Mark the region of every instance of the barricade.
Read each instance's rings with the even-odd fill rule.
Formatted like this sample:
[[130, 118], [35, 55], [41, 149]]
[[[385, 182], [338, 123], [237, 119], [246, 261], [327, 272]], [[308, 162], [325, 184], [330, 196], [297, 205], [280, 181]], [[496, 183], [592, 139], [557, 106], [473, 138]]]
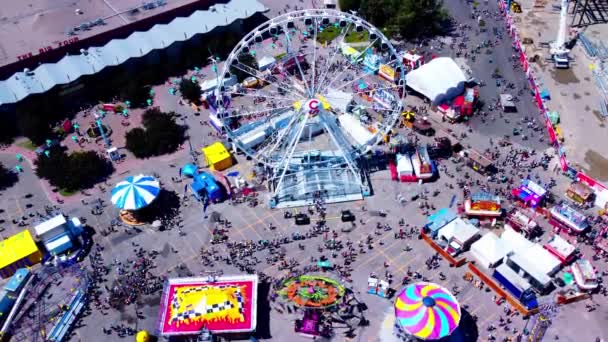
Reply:
[[505, 299], [509, 304], [524, 316], [529, 316], [538, 313], [538, 308], [533, 309], [529, 310], [521, 304], [518, 300], [514, 298], [508, 293], [504, 290], [491, 278], [483, 272], [476, 267], [473, 262], [469, 262], [468, 267], [471, 272], [477, 276], [500, 297]]
[[421, 231], [421, 235], [422, 239], [426, 242], [450, 264], [450, 267], [459, 267], [465, 264], [466, 262], [466, 258], [457, 259], [452, 256], [442, 248], [436, 243], [427, 235]]

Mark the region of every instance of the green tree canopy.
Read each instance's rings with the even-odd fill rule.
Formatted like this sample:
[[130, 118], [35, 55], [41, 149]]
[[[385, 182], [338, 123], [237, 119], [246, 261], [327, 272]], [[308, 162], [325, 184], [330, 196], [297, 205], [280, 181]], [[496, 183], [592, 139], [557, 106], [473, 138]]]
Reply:
[[67, 154], [65, 148], [57, 146], [51, 149], [49, 156], [43, 155], [39, 156], [35, 163], [38, 177], [48, 180], [50, 184], [61, 189], [69, 191], [75, 191], [91, 187], [111, 174], [114, 169], [110, 161], [94, 151], [78, 151]]
[[133, 81], [128, 82], [125, 86], [120, 89], [119, 93], [119, 97], [121, 101], [130, 101], [132, 107], [137, 108], [145, 107], [147, 104], [147, 100], [151, 98], [150, 92], [152, 87], [148, 86], [143, 86], [135, 79], [131, 80]]
[[339, 0], [339, 8], [343, 11], [347, 12], [351, 10], [358, 11], [360, 8], [361, 4], [361, 0]]
[[17, 124], [20, 131], [23, 135], [31, 140], [35, 144], [39, 145], [45, 142], [45, 140], [51, 138], [50, 119], [45, 115], [46, 113], [33, 110], [28, 110], [23, 112], [17, 111]]
[[8, 169], [2, 164], [0, 164], [0, 190], [3, 190], [12, 186], [18, 181], [18, 177], [17, 173], [13, 172], [14, 171]]
[[183, 98], [193, 103], [198, 104], [200, 103], [201, 92], [201, 88], [198, 82], [194, 82], [190, 79], [186, 78], [182, 78], [179, 85], [179, 90]]
[[250, 74], [256, 74], [250, 69], [258, 70], [258, 64], [254, 56], [249, 53], [240, 53], [237, 58], [240, 63], [239, 65], [230, 67], [230, 73], [236, 76], [240, 83], [248, 77], [253, 76]]
[[183, 126], [178, 125], [175, 121], [176, 114], [172, 112], [168, 113], [161, 112], [158, 108], [151, 108], [144, 113], [143, 118], [143, 125], [145, 129], [139, 128], [135, 128], [127, 132], [125, 136], [126, 140], [126, 148], [138, 158], [146, 158], [170, 153], [174, 152], [185, 139], [185, 130]]

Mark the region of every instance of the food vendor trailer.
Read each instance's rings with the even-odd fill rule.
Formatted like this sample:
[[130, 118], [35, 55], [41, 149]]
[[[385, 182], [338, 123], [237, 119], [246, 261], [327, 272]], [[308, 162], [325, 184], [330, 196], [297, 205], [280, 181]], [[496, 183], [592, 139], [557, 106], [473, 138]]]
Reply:
[[549, 212], [551, 216], [549, 221], [552, 225], [558, 229], [563, 230], [572, 234], [579, 234], [585, 231], [589, 226], [586, 216], [568, 205], [564, 204], [565, 205], [556, 205], [551, 208]]
[[599, 285], [598, 277], [596, 272], [593, 266], [588, 260], [584, 259], [580, 259], [575, 261], [571, 267], [572, 274], [577, 285], [581, 290], [585, 290], [590, 291], [596, 289]]
[[419, 67], [424, 64], [424, 57], [420, 55], [407, 52], [403, 53], [403, 63], [408, 69], [409, 70], [413, 70], [418, 68]]
[[470, 198], [466, 199], [464, 203], [464, 210], [466, 214], [470, 216], [493, 217], [498, 217], [502, 215], [501, 202], [499, 197], [487, 192], [479, 192], [472, 194]]
[[569, 187], [566, 192], [566, 197], [573, 202], [578, 205], [584, 206], [588, 204], [592, 201], [594, 193], [593, 189], [584, 183], [580, 182], [573, 182]]
[[512, 208], [509, 212], [506, 217], [506, 221], [508, 225], [516, 231], [521, 233], [528, 238], [534, 237], [542, 233], [542, 231], [534, 219], [534, 214], [526, 210], [517, 208]]
[[542, 202], [547, 192], [543, 187], [532, 181], [528, 179], [524, 179], [519, 188], [512, 189], [512, 195], [523, 202], [523, 204], [532, 208], [538, 207]]
[[397, 154], [396, 157], [397, 162], [396, 166], [396, 170], [398, 178], [401, 182], [409, 182], [416, 181], [416, 177], [410, 156], [406, 154]]
[[562, 265], [566, 265], [573, 261], [576, 257], [576, 247], [569, 243], [559, 235], [555, 234], [543, 247], [547, 250], [561, 261]]
[[378, 71], [378, 75], [382, 77], [390, 82], [395, 83], [399, 78], [399, 76], [395, 70], [390, 66], [386, 64], [381, 64]]
[[500, 94], [500, 104], [503, 111], [504, 112], [516, 112], [517, 110], [515, 104], [513, 100], [513, 96], [509, 94]]
[[494, 173], [495, 169], [493, 162], [475, 150], [471, 149], [466, 150], [462, 152], [466, 160], [466, 164], [470, 167], [477, 172], [481, 174], [487, 174]]
[[469, 249], [470, 245], [479, 238], [479, 229], [468, 222], [460, 218], [456, 218], [440, 229], [438, 233], [438, 238], [446, 243], [445, 249], [450, 255], [454, 256]]
[[435, 172], [433, 163], [429, 155], [426, 147], [420, 145], [412, 156], [412, 162], [414, 169], [415, 174], [418, 179], [426, 180], [432, 178]]

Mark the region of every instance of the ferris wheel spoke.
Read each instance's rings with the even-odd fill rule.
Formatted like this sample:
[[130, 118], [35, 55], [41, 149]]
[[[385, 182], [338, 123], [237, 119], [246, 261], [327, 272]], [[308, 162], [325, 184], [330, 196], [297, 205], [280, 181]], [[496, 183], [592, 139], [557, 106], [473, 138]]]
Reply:
[[[362, 71], [362, 75], [358, 77], [352, 79], [352, 80], [345, 83], [335, 88], [336, 91], [341, 89], [367, 76], [369, 76], [367, 73], [363, 72]], [[386, 64], [386, 65], [390, 65], [394, 63], [397, 60], [395, 60]]]
[[[295, 63], [304, 83], [307, 94], [308, 92], [309, 97], [311, 93], [310, 88], [306, 79], [305, 75], [303, 71], [300, 63], [298, 59], [298, 57], [300, 54], [299, 50], [298, 50], [293, 57], [295, 61]], [[295, 51], [291, 39], [287, 40], [289, 48], [293, 51]], [[284, 32], [288, 32], [286, 26], [283, 26], [283, 28]]]
[[293, 100], [289, 98], [272, 96], [265, 96], [255, 95], [251, 95], [247, 93], [231, 92], [224, 92], [227, 94], [242, 96], [247, 97], [259, 98], [274, 99], [278, 100], [289, 101], [293, 102]]
[[[357, 62], [353, 63], [350, 63], [348, 67], [341, 71], [327, 86], [322, 89], [322, 92], [324, 92], [331, 87], [336, 80], [352, 67], [354, 66], [358, 66]], [[355, 59], [356, 62], [363, 54], [366, 51], [378, 41], [378, 38], [366, 46], [363, 50], [358, 53]]]
[[[268, 83], [270, 85], [274, 85], [278, 88], [276, 89], [282, 89], [279, 85], [279, 83], [268, 81], [267, 79], [260, 77], [256, 75], [259, 71], [257, 71], [254, 69], [242, 64], [239, 62], [238, 64], [244, 65], [243, 66], [253, 70], [256, 74], [254, 74], [242, 68], [235, 66], [234, 67], [248, 74], [253, 77], [254, 77], [264, 83]], [[294, 92], [288, 89], [285, 89], [289, 86], [286, 84], [281, 84], [282, 88], [296, 96], [298, 98], [293, 98], [294, 101], [301, 97], [301, 96]], [[283, 96], [281, 94], [277, 92], [275, 95]]]
[[338, 44], [335, 48], [331, 57], [325, 64], [325, 72], [321, 75], [319, 83], [319, 88], [325, 81], [327, 76], [328, 76], [330, 68], [331, 68], [333, 61], [338, 53], [340, 47], [344, 42], [345, 38], [348, 33], [348, 32], [352, 26], [352, 22], [351, 24], [350, 22], [344, 34], [341, 38], [340, 44]]
[[313, 45], [313, 61], [311, 76], [311, 95], [309, 96], [314, 96], [315, 92], [315, 86], [316, 64], [316, 55], [317, 45], [318, 21], [314, 18], [314, 23], [313, 28], [314, 26]]
[[292, 127], [297, 120], [300, 114], [295, 113], [290, 120], [287, 126], [283, 129], [281, 129], [277, 135], [276, 139], [272, 145], [269, 144], [266, 148], [260, 149], [256, 155], [258, 157], [264, 154], [268, 157], [272, 157], [273, 152], [280, 146], [284, 144], [284, 139], [291, 130]]
[[245, 117], [258, 114], [263, 114], [269, 112], [274, 112], [279, 111], [283, 109], [291, 108], [294, 106], [290, 105], [286, 106], [274, 108], [270, 108], [263, 110], [247, 112], [238, 112], [238, 110], [235, 110], [236, 114], [222, 116], [222, 119], [229, 119]]

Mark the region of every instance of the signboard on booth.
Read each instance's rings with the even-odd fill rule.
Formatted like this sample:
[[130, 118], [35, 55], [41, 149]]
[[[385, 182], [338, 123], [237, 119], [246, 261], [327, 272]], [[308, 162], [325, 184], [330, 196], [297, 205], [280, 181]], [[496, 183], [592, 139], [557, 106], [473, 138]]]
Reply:
[[379, 75], [392, 82], [395, 82], [397, 79], [397, 74], [395, 70], [388, 65], [384, 64], [381, 64], [379, 68]]

